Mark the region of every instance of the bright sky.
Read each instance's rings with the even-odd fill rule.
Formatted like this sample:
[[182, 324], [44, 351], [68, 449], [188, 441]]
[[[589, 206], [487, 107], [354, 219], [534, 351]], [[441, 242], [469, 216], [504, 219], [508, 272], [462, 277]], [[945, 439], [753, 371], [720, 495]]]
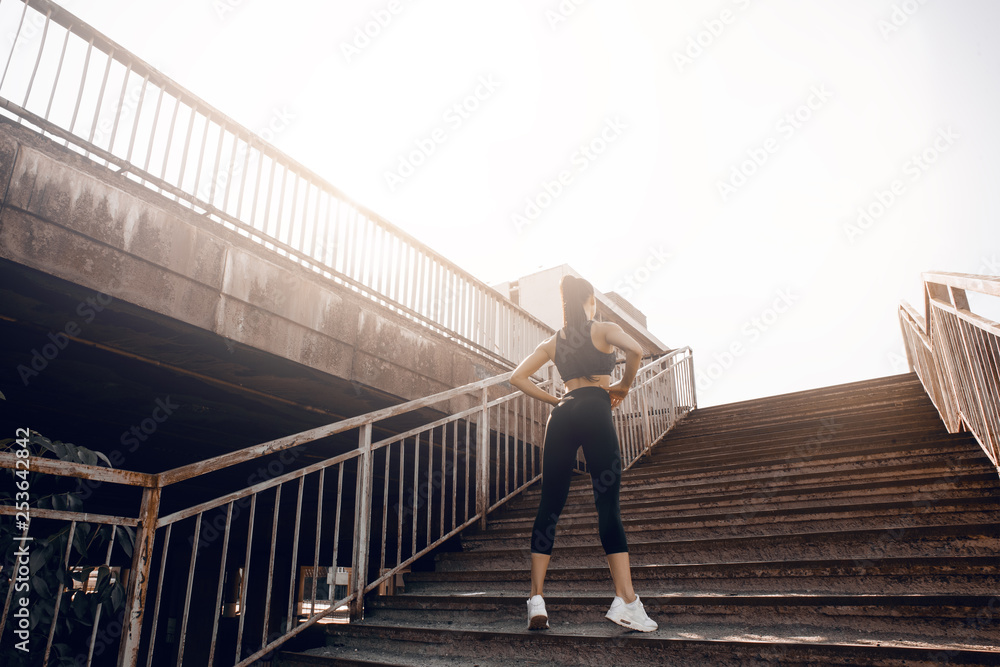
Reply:
[[[670, 346], [694, 348], [701, 406], [882, 376], [906, 371], [897, 313], [900, 298], [923, 310], [922, 270], [1000, 274], [1000, 41], [1000, 3], [988, 0], [690, 1], [623, 0], [527, 1], [385, 0], [346, 3], [315, 0], [62, 0], [62, 5], [251, 130], [264, 128], [276, 116], [292, 120], [271, 142], [353, 197], [491, 284], [567, 262], [603, 291], [618, 289], [648, 316], [650, 331]], [[873, 216], [858, 221], [859, 207]]]

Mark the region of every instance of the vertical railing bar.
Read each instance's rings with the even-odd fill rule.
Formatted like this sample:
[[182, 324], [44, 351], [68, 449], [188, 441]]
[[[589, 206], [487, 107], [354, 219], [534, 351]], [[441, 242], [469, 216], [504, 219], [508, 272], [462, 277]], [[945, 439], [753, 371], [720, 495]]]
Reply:
[[470, 511], [469, 507], [470, 493], [470, 429], [471, 420], [470, 417], [465, 418], [465, 470], [464, 485], [463, 502], [464, 506], [463, 519], [463, 523], [468, 521]]
[[338, 465], [338, 480], [337, 493], [336, 514], [335, 518], [332, 563], [334, 570], [334, 582], [336, 578], [337, 563], [339, 548], [339, 538], [343, 492], [343, 481], [344, 461]]
[[487, 405], [488, 399], [488, 390], [484, 386], [481, 390], [480, 403], [480, 409], [477, 420], [477, 433], [476, 458], [477, 462], [476, 475], [476, 512], [479, 516], [480, 530], [486, 530], [486, 518], [488, 510], [488, 496], [489, 492], [488, 481], [489, 422]]
[[399, 480], [396, 508], [397, 518], [397, 549], [396, 564], [402, 563], [402, 540], [403, 518], [403, 482], [405, 467], [405, 448], [406, 444], [405, 439], [399, 442], [400, 453], [398, 466], [399, 470], [398, 476]]
[[222, 548], [220, 559], [219, 578], [215, 606], [213, 616], [213, 624], [209, 655], [207, 665], [213, 665], [219, 621], [222, 611], [222, 599], [225, 577], [225, 568], [228, 558], [228, 548], [231, 524], [233, 501], [227, 504], [226, 518]]
[[271, 158], [271, 164], [264, 208], [264, 219], [262, 223], [261, 229], [265, 234], [269, 234], [269, 225], [271, 206], [271, 202], [274, 186], [274, 178], [277, 162], [274, 158]]
[[281, 494], [283, 484], [278, 484], [275, 488], [274, 508], [272, 518], [272, 536], [271, 540], [267, 581], [267, 585], [265, 597], [265, 609], [261, 640], [261, 647], [266, 646], [270, 618], [269, 616], [270, 612], [273, 584], [274, 565], [277, 540], [277, 531]]
[[10, 51], [5, 65], [3, 74], [0, 78], [0, 88], [1, 90], [6, 77], [6, 75], [17, 47], [17, 43], [20, 38], [20, 34], [28, 7], [28, 2], [25, 2], [22, 11], [17, 30], [14, 34]]
[[110, 71], [111, 64], [113, 60], [114, 49], [111, 49], [107, 56], [108, 58], [98, 98], [91, 130], [87, 142], [92, 143], [100, 117], [100, 112], [103, 105], [103, 99], [106, 86]]
[[[56, 629], [57, 628], [62, 598], [65, 588], [64, 584], [60, 582], [57, 587], [57, 593], [55, 598], [52, 618], [45, 649], [43, 656], [43, 664], [47, 664], [53, 642]], [[69, 571], [69, 563], [77, 521], [71, 522], [68, 534], [65, 555], [63, 559], [63, 570]]]
[[[293, 623], [293, 605], [295, 589], [295, 578], [298, 555], [298, 550], [304, 489], [304, 476], [298, 478], [298, 488], [295, 523], [293, 540], [292, 544], [293, 548], [290, 564], [289, 587], [289, 593], [284, 632], [288, 632], [292, 629]], [[315, 571], [313, 578], [315, 582]]]
[[[319, 558], [321, 541], [324, 491], [325, 481], [325, 472], [326, 468], [320, 468], [318, 479], [318, 484], [315, 537], [314, 545], [314, 549], [312, 585], [309, 598], [310, 602], [310, 615], [315, 613], [315, 604], [319, 566]], [[335, 580], [336, 564], [337, 563], [333, 562], [334, 578]]]
[[[298, 174], [292, 171], [292, 176], [294, 183], [292, 194], [292, 199], [291, 210], [289, 215], [288, 234], [288, 244], [292, 246], [295, 229], [298, 198], [298, 192], [299, 184], [302, 179]], [[283, 240], [280, 236], [276, 236], [279, 240]]]
[[412, 525], [413, 529], [412, 534], [412, 548], [411, 555], [417, 553], [417, 529], [418, 523], [417, 504], [419, 471], [420, 449], [420, 435], [418, 432], [414, 437], [414, 468], [411, 500], [412, 518], [413, 516]]
[[159, 116], [161, 108], [164, 91], [163, 87], [157, 86], [158, 93], [156, 106], [154, 112], [152, 126], [150, 130], [149, 139], [147, 146], [147, 151], [143, 166], [143, 170], [148, 173], [153, 150], [154, 141], [156, 134], [156, 129], [159, 122]]
[[[227, 131], [222, 122], [218, 122], [219, 132], [219, 136], [211, 175], [208, 202], [211, 206], [215, 206], [221, 210], [225, 211], [225, 198], [223, 198], [223, 202], [221, 206], [217, 206], [215, 202], [215, 193], [219, 177], [219, 167], [221, 162], [222, 150]], [[198, 189], [195, 190], [196, 196], [199, 192]]]
[[253, 148], [250, 142], [251, 138], [249, 135], [246, 139], [241, 139], [234, 132], [234, 148], [237, 141], [242, 141], [246, 147], [243, 162], [243, 166], [241, 170], [240, 186], [237, 198], [236, 212], [235, 217], [241, 220], [242, 207], [244, 199], [245, 189], [250, 163], [250, 158]]
[[226, 172], [226, 179], [225, 188], [223, 192], [222, 204], [219, 208], [223, 211], [228, 213], [230, 209], [229, 203], [231, 190], [234, 177], [237, 152], [237, 147], [240, 142], [240, 138], [236, 131], [230, 132], [232, 139], [231, 153], [228, 166]]
[[45, 113], [43, 117], [49, 119], [51, 108], [56, 90], [57, 90], [68, 42], [73, 27], [72, 23], [66, 30], [64, 39], [54, 80], [52, 85], [49, 99], [47, 104]]
[[183, 660], [183, 656], [186, 640], [186, 635], [187, 623], [189, 616], [190, 602], [193, 589], [193, 583], [196, 566], [198, 550], [200, 539], [200, 532], [203, 513], [198, 513], [196, 519], [191, 551], [190, 566], [188, 574], [188, 578], [184, 605], [182, 615], [182, 619], [176, 666], [181, 667]]
[[[103, 603], [98, 603], [95, 610], [92, 630], [89, 645], [86, 667], [91, 667], [93, 659], [94, 649], [98, 632], [100, 616], [103, 607]], [[105, 559], [104, 564], [110, 570], [111, 556], [115, 542], [116, 532], [119, 528], [114, 525], [108, 525], [111, 530], [111, 534]], [[116, 584], [121, 584], [120, 573], [116, 580]], [[83, 582], [85, 588], [87, 582]]]
[[174, 97], [175, 102], [174, 104], [165, 147], [163, 160], [159, 176], [161, 179], [166, 180], [166, 173], [174, 132], [176, 125], [176, 121], [182, 102], [179, 97]]
[[86, 82], [93, 45], [93, 37], [88, 41], [88, 45], [80, 81], [77, 98], [74, 107], [74, 109], [69, 128], [70, 133], [74, 132], [75, 124], [78, 114]]
[[[126, 158], [127, 162], [131, 163], [132, 155], [140, 117], [141, 113], [141, 106], [143, 102], [148, 81], [148, 73], [143, 79], [143, 81], [135, 112]], [[155, 116], [153, 128], [155, 129]]]
[[263, 152], [259, 149], [257, 149], [258, 158], [257, 163], [257, 171], [250, 214], [251, 218], [249, 223], [252, 228], [257, 229], [255, 222], [257, 213], [258, 197], [260, 191], [260, 187], [263, 168], [264, 158]]
[[[310, 243], [310, 255], [316, 257], [318, 249], [318, 243], [321, 213], [323, 206], [323, 198], [324, 194], [321, 187], [317, 185], [315, 198], [313, 222], [312, 237]], [[326, 265], [326, 248], [322, 245], [322, 257], [317, 257], [321, 265]]]
[[434, 445], [434, 429], [428, 429], [428, 448], [427, 477], [426, 481], [427, 485], [427, 494], [425, 499], [426, 507], [426, 533], [424, 547], [432, 542], [432, 500], [433, 494], [431, 490], [433, 475]]
[[[44, 49], [52, 10], [50, 9], [46, 14], [45, 22], [35, 63], [27, 88], [22, 107], [27, 108], [29, 99], [33, 84]], [[48, 657], [48, 650], [44, 659], [47, 661]]]
[[358, 447], [359, 451], [355, 511], [355, 524], [351, 578], [351, 589], [354, 595], [351, 607], [351, 619], [359, 619], [363, 618], [365, 589], [368, 581], [368, 566], [369, 558], [373, 468], [372, 463], [372, 422], [369, 421], [360, 426]]
[[127, 89], [128, 81], [132, 71], [132, 62], [127, 65], [122, 85], [116, 110], [111, 134], [107, 150], [111, 153], [114, 153], [114, 144], [117, 134], [118, 125], [120, 121]]
[[239, 663], [241, 656], [242, 639], [245, 619], [247, 614], [246, 607], [246, 598], [250, 572], [250, 561], [256, 505], [257, 493], [251, 494], [251, 504], [248, 525], [246, 548], [243, 573], [240, 584], [239, 620], [235, 656], [234, 663]]
[[161, 599], [163, 595], [163, 582], [173, 524], [169, 523], [166, 528], [157, 586], [156, 600], [155, 604], [146, 663], [146, 667], [151, 667], [154, 648], [156, 644], [155, 640], [156, 636]]
[[457, 527], [457, 513], [458, 491], [457, 480], [459, 440], [459, 420], [454, 420], [453, 439], [452, 476], [452, 519], [451, 528]]
[[514, 483], [513, 488], [517, 489], [523, 481], [524, 436], [522, 424], [523, 416], [521, 408], [523, 402], [522, 398], [523, 394], [519, 394], [514, 400], [515, 416], [514, 435], [515, 433], [514, 446], [515, 450], [514, 459]]
[[198, 152], [198, 157], [195, 176], [192, 189], [196, 196], [195, 198], [200, 199], [197, 195], [200, 189], [200, 183], [204, 159], [207, 149], [207, 141], [209, 129], [212, 122], [211, 111], [206, 111], [204, 118], [204, 126], [203, 133]]
[[[179, 172], [176, 185], [180, 188], [183, 188], [184, 175], [186, 171], [188, 153], [190, 146], [190, 141], [192, 136], [194, 123], [197, 114], [196, 107], [196, 102], [192, 102], [189, 106], [190, 112], [187, 127], [184, 145], [182, 153]], [[180, 104], [180, 99], [178, 96], [178, 104]]]
[[316, 212], [316, 231], [314, 238], [319, 240], [319, 232], [320, 218], [319, 211], [325, 208], [327, 213], [323, 217], [323, 240], [319, 242], [319, 247], [323, 255], [320, 260], [324, 267], [333, 267], [333, 260], [327, 260], [328, 253], [331, 256], [337, 253], [329, 253], [333, 249], [329, 247], [330, 231], [330, 211], [336, 204], [333, 198], [321, 188], [316, 194], [316, 198], [322, 202], [326, 202], [326, 205], [320, 204]]
[[387, 447], [382, 450], [385, 452], [385, 466], [383, 498], [382, 531], [382, 539], [380, 568], [378, 576], [381, 576], [385, 568], [388, 535], [387, 526], [388, 492], [389, 484], [390, 460], [392, 447]]
[[447, 457], [447, 424], [442, 424], [441, 445], [441, 462], [440, 471], [441, 475], [440, 490], [439, 529], [439, 537], [445, 534], [444, 526], [445, 510], [446, 467]]
[[[315, 257], [316, 251], [316, 225], [319, 219], [319, 186], [314, 185], [311, 181], [307, 185], [305, 198], [301, 201], [305, 207], [302, 214], [302, 230], [299, 236], [299, 245], [302, 249], [302, 251], [311, 257]], [[312, 209], [312, 225], [306, 225], [306, 220], [309, 216], [309, 202], [311, 198], [313, 190], [316, 190], [316, 201]], [[312, 237], [309, 241], [309, 246], [306, 245], [306, 226], [312, 226]]]

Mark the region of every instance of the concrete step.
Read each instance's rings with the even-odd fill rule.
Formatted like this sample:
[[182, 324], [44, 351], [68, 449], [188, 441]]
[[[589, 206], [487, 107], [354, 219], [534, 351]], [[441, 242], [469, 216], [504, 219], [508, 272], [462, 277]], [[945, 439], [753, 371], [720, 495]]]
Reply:
[[[883, 595], [923, 594], [994, 595], [1000, 588], [1000, 558], [991, 555], [957, 559], [949, 557], [889, 557], [865, 559], [817, 559], [714, 562], [632, 566], [633, 583], [639, 594], [791, 594], [861, 595], [877, 591]], [[527, 554], [518, 566], [505, 569], [470, 568], [463, 571], [427, 571], [407, 573], [404, 577], [406, 593], [460, 594], [509, 592], [513, 587], [527, 593], [530, 580], [529, 558]], [[605, 593], [612, 581], [605, 561], [600, 567], [572, 567], [560, 560], [553, 559], [546, 578], [546, 594]]]
[[[910, 525], [932, 526], [1000, 522], [1000, 501], [992, 502], [992, 509], [984, 508], [980, 499], [964, 504], [951, 503], [918, 508], [909, 503], [877, 503], [872, 506], [831, 505], [793, 510], [768, 510], [678, 516], [668, 511], [645, 513], [642, 518], [624, 520], [626, 534], [631, 541], [670, 541], [676, 539], [696, 539], [740, 535], [770, 535], [803, 532], [809, 530], [831, 532], [863, 528], [888, 529], [904, 520]], [[463, 533], [461, 540], [463, 551], [473, 552], [529, 542], [533, 519], [526, 519], [484, 532]], [[561, 518], [557, 530], [557, 540], [560, 545], [599, 545], [596, 510], [590, 513]]]
[[[835, 631], [844, 639], [854, 642], [862, 641], [873, 633], [896, 637], [920, 637], [940, 643], [948, 639], [956, 640], [969, 630], [968, 621], [999, 605], [994, 596], [918, 595], [675, 595], [643, 594], [642, 601], [648, 615], [661, 626], [673, 628], [703, 625], [739, 627], [752, 615], [754, 625], [776, 628], [784, 625], [807, 626], [817, 633]], [[485, 630], [524, 618], [526, 594], [484, 595], [400, 595], [374, 598], [366, 606], [366, 621], [383, 625], [407, 625], [417, 618], [433, 627]], [[612, 600], [611, 586], [604, 595], [545, 595], [550, 626], [579, 625], [601, 622]], [[962, 641], [968, 649], [1000, 646], [1000, 612], [986, 613], [973, 633]]]
[[943, 646], [917, 637], [890, 644], [871, 637], [861, 644], [836, 643], [839, 637], [818, 636], [807, 626], [790, 626], [802, 636], [794, 640], [781, 640], [781, 633], [790, 627], [771, 628], [754, 624], [742, 624], [739, 628], [693, 627], [662, 628], [650, 634], [632, 632], [606, 621], [535, 632], [524, 630], [524, 621], [510, 621], [487, 630], [436, 627], [426, 624], [410, 627], [365, 623], [328, 627], [328, 646], [307, 651], [308, 658], [283, 654], [280, 666], [337, 664], [316, 659], [343, 657], [357, 665], [359, 660], [369, 660], [374, 664], [405, 665], [475, 665], [482, 667], [497, 665], [566, 665], [604, 667], [608, 665], [688, 665], [726, 667], [753, 665], [808, 665], [824, 664], [908, 667], [939, 665], [945, 656], [949, 665], [997, 665], [1000, 655], [997, 651], [967, 649], [961, 646]]
[[[632, 495], [621, 497], [622, 517], [630, 517], [634, 514], [665, 509], [711, 509], [771, 506], [799, 503], [820, 502], [889, 502], [895, 500], [917, 503], [935, 503], [951, 497], [960, 497], [974, 494], [986, 498], [994, 498], [1000, 495], [1000, 486], [995, 472], [983, 472], [954, 479], [933, 475], [884, 480], [878, 486], [868, 482], [854, 482], [827, 484], [822, 480], [808, 485], [752, 488], [728, 492], [723, 485], [707, 486], [700, 494], [688, 489], [681, 493], [657, 496], [650, 494], [635, 500]], [[505, 511], [489, 519], [488, 526], [498, 526], [536, 516], [537, 506]], [[568, 497], [562, 517], [589, 512], [593, 509], [593, 498], [582, 492]]]
[[[630, 561], [635, 565], [651, 565], [669, 563], [716, 562], [783, 559], [846, 558], [865, 560], [888, 556], [947, 556], [958, 558], [973, 556], [992, 556], [1000, 558], [1000, 523], [929, 526], [912, 526], [901, 523], [891, 528], [738, 536], [662, 541], [629, 541]], [[451, 570], [518, 567], [528, 557], [530, 544], [524, 543], [519, 545], [498, 545], [488, 551], [439, 553], [436, 558], [436, 569]], [[552, 555], [567, 567], [601, 567], [605, 561], [604, 552], [591, 546], [567, 546], [556, 540]]]
[[[636, 496], [647, 497], [652, 493], [662, 498], [708, 492], [715, 492], [720, 488], [730, 492], [747, 489], [787, 487], [819, 481], [829, 485], [841, 482], [847, 482], [876, 484], [881, 480], [923, 479], [932, 478], [960, 483], [966, 481], [969, 476], [993, 474], [1000, 494], [1000, 483], [987, 457], [977, 457], [943, 459], [932, 457], [918, 457], [914, 460], [890, 462], [880, 461], [845, 461], [813, 466], [798, 466], [788, 465], [750, 469], [735, 474], [673, 475], [667, 472], [654, 476], [638, 475], [632, 469], [623, 474], [621, 493], [624, 501]], [[582, 475], [572, 481], [566, 503], [592, 503], [592, 483], [589, 475]], [[540, 484], [536, 484], [506, 506], [502, 513], [506, 514], [536, 507], [540, 497]]]

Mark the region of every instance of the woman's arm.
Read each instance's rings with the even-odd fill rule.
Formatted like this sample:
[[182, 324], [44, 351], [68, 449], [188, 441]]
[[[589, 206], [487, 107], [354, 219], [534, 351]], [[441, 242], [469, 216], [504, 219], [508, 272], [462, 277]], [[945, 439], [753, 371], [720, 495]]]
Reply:
[[552, 358], [551, 348], [554, 341], [554, 337], [540, 343], [532, 353], [521, 362], [513, 372], [509, 383], [531, 397], [550, 404], [555, 405], [559, 403], [559, 399], [538, 387], [529, 377]]
[[626, 363], [622, 378], [617, 382], [612, 384], [609, 391], [613, 407], [617, 406], [626, 396], [637, 373], [643, 353], [643, 348], [617, 324], [612, 322], [602, 322], [601, 329], [605, 339], [608, 343], [625, 351], [626, 355]]

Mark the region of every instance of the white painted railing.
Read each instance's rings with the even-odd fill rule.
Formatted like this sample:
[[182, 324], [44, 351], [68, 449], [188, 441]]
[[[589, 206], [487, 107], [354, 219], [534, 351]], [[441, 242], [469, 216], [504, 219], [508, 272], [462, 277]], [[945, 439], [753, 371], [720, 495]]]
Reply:
[[[137, 537], [131, 559], [109, 548], [104, 564], [129, 566], [125, 614], [118, 649], [118, 665], [153, 665], [165, 660], [178, 664], [250, 664], [347, 604], [356, 618], [363, 613], [364, 597], [470, 525], [484, 525], [488, 514], [541, 478], [541, 445], [550, 407], [510, 388], [505, 374], [153, 475], [33, 458], [27, 461], [33, 473], [136, 487], [142, 491], [141, 502], [124, 516], [49, 510], [35, 513], [44, 519], [64, 522], [71, 533], [83, 524], [134, 526]], [[684, 347], [642, 368], [628, 396], [613, 412], [626, 468], [630, 467], [695, 406], [692, 354]], [[240, 469], [272, 471], [272, 476], [201, 502], [184, 504], [184, 482], [197, 477], [203, 482], [223, 471]], [[351, 575], [345, 594], [317, 609], [317, 577], [302, 574], [347, 568]], [[302, 445], [337, 436], [355, 444], [334, 457], [296, 467]], [[237, 609], [236, 635], [223, 639], [218, 630], [226, 609]], [[36, 630], [47, 633], [49, 646], [60, 641], [58, 604], [50, 626]], [[98, 609], [93, 621], [94, 635], [116, 622]], [[385, 424], [393, 419], [422, 422], [401, 432], [386, 431]], [[0, 468], [16, 468], [17, 457], [0, 453]], [[435, 406], [447, 414], [427, 420], [427, 409]], [[164, 494], [173, 491], [172, 509], [165, 513]], [[174, 590], [183, 591], [183, 604], [170, 602]], [[0, 516], [16, 514], [15, 506], [0, 506]], [[60, 591], [56, 594], [68, 608], [72, 593]], [[177, 642], [164, 640], [172, 618], [178, 625], [170, 629]], [[7, 582], [8, 607], [13, 587]]]
[[0, 28], [5, 38], [0, 48], [0, 114], [33, 128], [104, 165], [122, 178], [131, 179], [362, 295], [511, 368], [553, 330], [465, 270], [346, 195], [248, 129], [211, 106], [50, 0], [0, 0]]
[[1000, 277], [950, 273], [927, 272], [923, 274], [926, 316], [922, 316], [911, 306], [904, 302], [900, 305], [899, 315], [910, 368], [917, 373], [949, 432], [959, 432], [963, 426], [971, 431], [1000, 473], [1000, 327], [998, 323], [971, 311], [967, 292], [972, 292], [991, 297], [1000, 297]]

